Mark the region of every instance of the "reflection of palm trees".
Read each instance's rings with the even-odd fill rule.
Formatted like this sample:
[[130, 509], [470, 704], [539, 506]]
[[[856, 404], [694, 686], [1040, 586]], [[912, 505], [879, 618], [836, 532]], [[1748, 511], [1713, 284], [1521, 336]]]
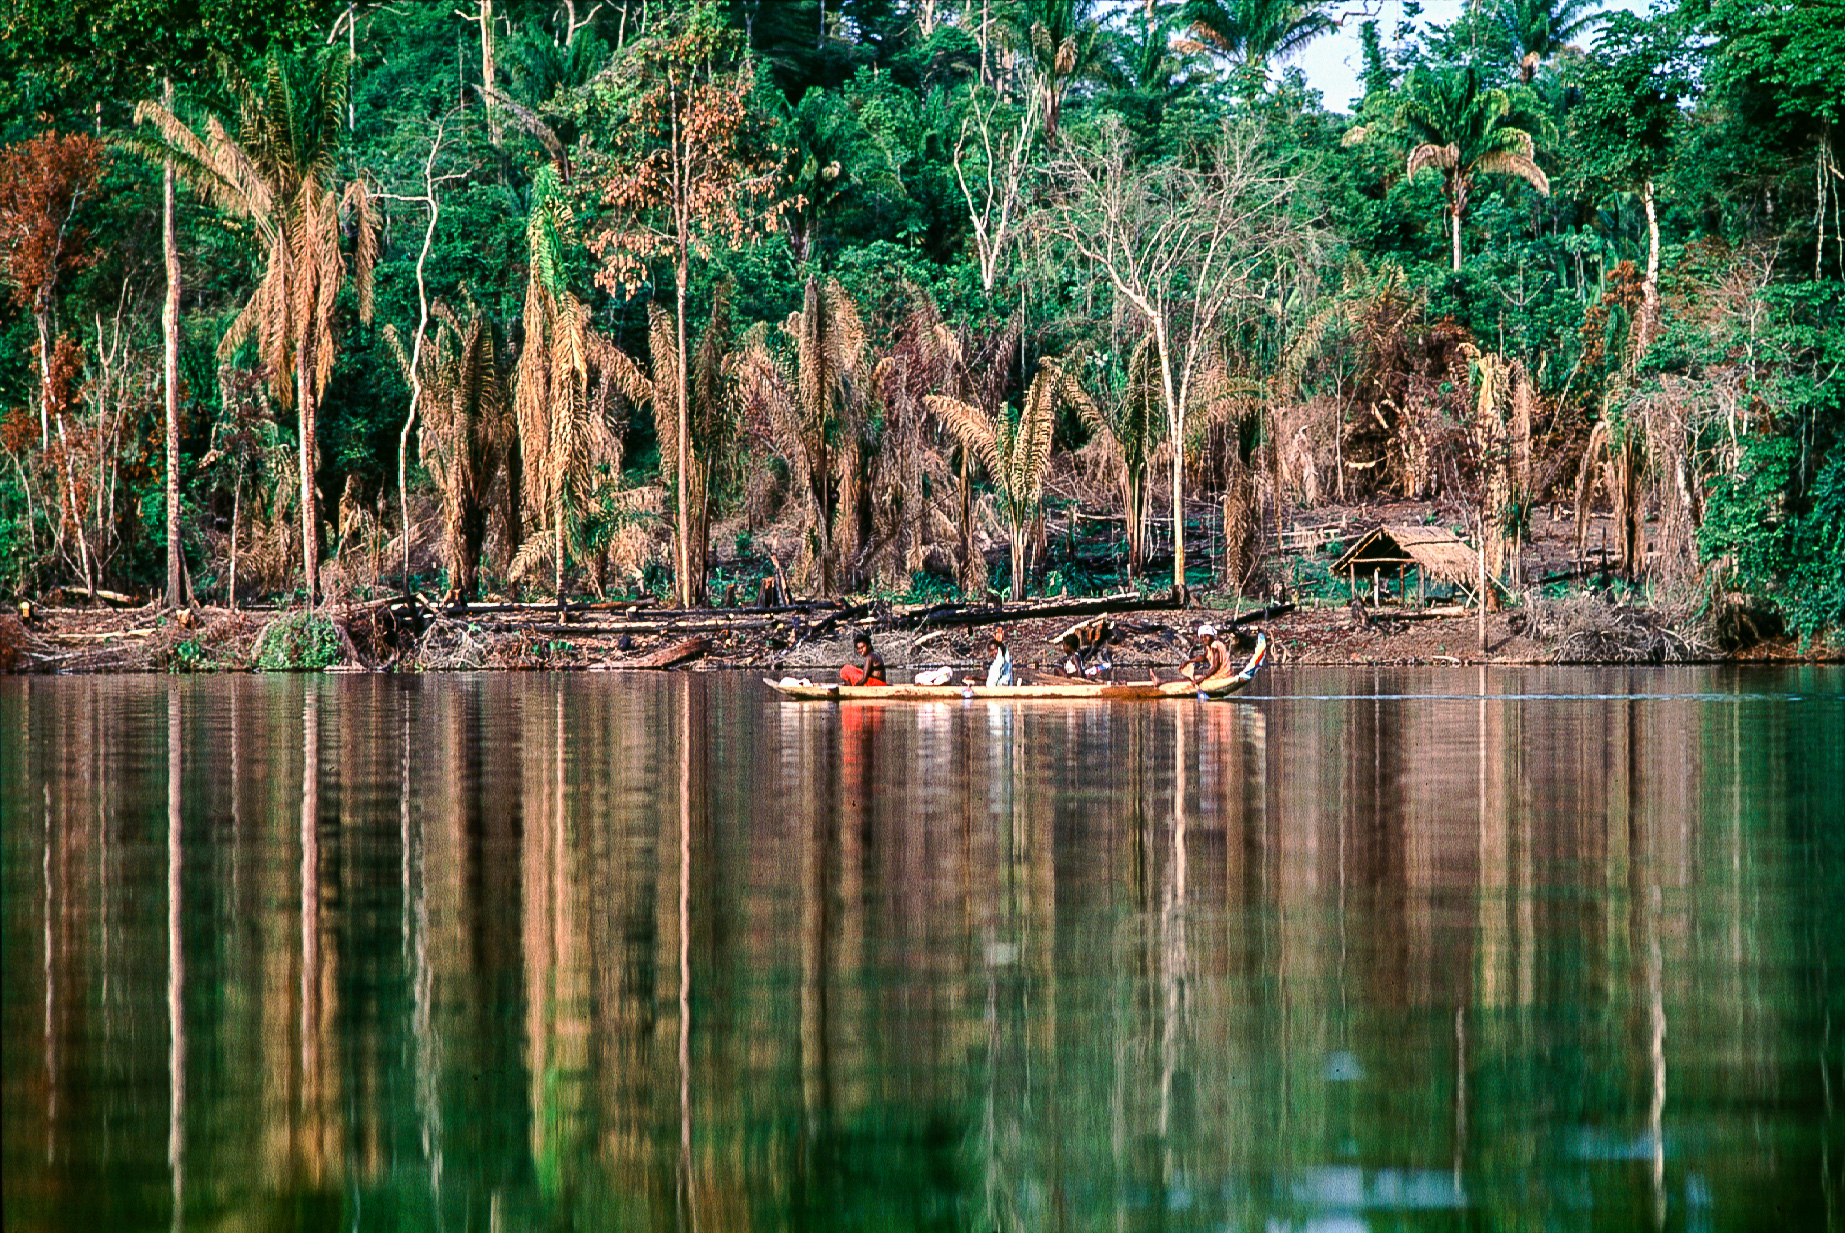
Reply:
[[1186, 841], [1186, 786], [1192, 774], [1186, 756], [1186, 715], [1172, 707], [1173, 795], [1172, 846], [1160, 911], [1161, 971], [1163, 1002], [1160, 1063], [1158, 1130], [1162, 1141], [1162, 1181], [1170, 1188], [1176, 1175], [1174, 1145], [1174, 1085], [1180, 1074], [1187, 1033], [1190, 965], [1186, 927], [1188, 867]]
[[414, 1087], [422, 1150], [428, 1169], [433, 1209], [440, 1211], [443, 1154], [441, 1109], [437, 1089], [440, 1042], [431, 1022], [433, 981], [429, 950], [429, 910], [426, 883], [426, 855], [420, 818], [413, 828], [411, 803], [412, 730], [409, 697], [401, 696], [398, 704], [403, 708], [403, 746], [399, 782], [403, 959], [410, 973]]

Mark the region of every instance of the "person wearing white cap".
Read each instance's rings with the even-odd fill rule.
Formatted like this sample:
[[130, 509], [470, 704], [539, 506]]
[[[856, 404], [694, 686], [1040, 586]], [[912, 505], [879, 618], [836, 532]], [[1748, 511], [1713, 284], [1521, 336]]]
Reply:
[[1209, 622], [1201, 622], [1196, 631], [1201, 645], [1200, 652], [1182, 670], [1187, 678], [1200, 684], [1216, 678], [1230, 675], [1233, 670], [1229, 650], [1220, 637], [1217, 628]]

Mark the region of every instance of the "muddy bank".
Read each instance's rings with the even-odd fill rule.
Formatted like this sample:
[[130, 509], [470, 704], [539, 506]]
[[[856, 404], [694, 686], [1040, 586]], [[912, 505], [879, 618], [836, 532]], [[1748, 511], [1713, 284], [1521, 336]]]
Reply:
[[[963, 614], [961, 624], [898, 629], [888, 609], [840, 607], [825, 614], [717, 608], [664, 620], [643, 610], [585, 613], [526, 612], [414, 613], [415, 621], [375, 605], [327, 608], [315, 615], [269, 611], [35, 608], [28, 615], [0, 614], [0, 671], [88, 673], [278, 670], [385, 671], [679, 668], [689, 670], [831, 669], [852, 659], [851, 634], [867, 629], [893, 670], [981, 666], [991, 625], [1003, 622], [1017, 665], [1048, 672], [1062, 659], [1055, 639], [1074, 622], [1068, 615], [1013, 617], [988, 609]], [[1835, 644], [1801, 647], [1791, 639], [1770, 639], [1727, 653], [1676, 631], [1645, 613], [1601, 601], [1489, 612], [1486, 655], [1481, 654], [1476, 613], [1308, 606], [1237, 625], [1246, 644], [1257, 628], [1268, 634], [1279, 663], [1314, 664], [1781, 662], [1839, 661], [1845, 648]], [[1191, 632], [1202, 618], [1227, 626], [1251, 610], [1206, 605], [1148, 608], [1113, 615], [1117, 676], [1176, 669], [1189, 655]]]

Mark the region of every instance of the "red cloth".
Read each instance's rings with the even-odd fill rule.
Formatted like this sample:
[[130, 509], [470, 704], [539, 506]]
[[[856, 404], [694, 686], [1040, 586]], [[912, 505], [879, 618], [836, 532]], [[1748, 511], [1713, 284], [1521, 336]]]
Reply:
[[840, 669], [840, 676], [842, 683], [853, 686], [864, 685], [875, 687], [887, 687], [889, 682], [874, 678], [868, 681], [863, 668], [857, 665], [846, 665]]

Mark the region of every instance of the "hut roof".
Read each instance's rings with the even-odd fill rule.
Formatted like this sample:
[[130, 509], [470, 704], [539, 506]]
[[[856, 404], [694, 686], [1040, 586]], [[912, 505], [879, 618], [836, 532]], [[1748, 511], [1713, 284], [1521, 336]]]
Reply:
[[1476, 551], [1442, 526], [1393, 526], [1385, 525], [1372, 530], [1345, 552], [1333, 566], [1335, 574], [1342, 573], [1352, 566], [1393, 564], [1417, 566], [1428, 575], [1472, 587], [1477, 579], [1478, 559]]

